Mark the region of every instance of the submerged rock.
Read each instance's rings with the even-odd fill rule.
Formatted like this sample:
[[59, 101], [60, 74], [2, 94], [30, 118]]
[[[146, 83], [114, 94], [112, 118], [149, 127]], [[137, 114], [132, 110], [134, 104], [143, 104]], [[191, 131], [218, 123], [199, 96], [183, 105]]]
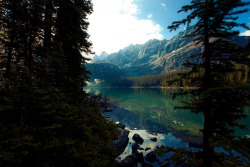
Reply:
[[120, 162], [121, 161], [121, 157], [116, 157], [115, 161]]
[[156, 155], [155, 151], [152, 151], [147, 154], [146, 155], [145, 159], [150, 162], [153, 163], [156, 161]]
[[133, 134], [135, 135], [131, 138], [137, 143], [142, 144], [144, 141], [142, 137], [138, 134]]
[[119, 152], [120, 151], [124, 150], [127, 146], [129, 140], [128, 136], [130, 132], [131, 131], [129, 131], [125, 129], [126, 130], [123, 130], [121, 134], [117, 140], [115, 140], [112, 142], [113, 146], [114, 149]]

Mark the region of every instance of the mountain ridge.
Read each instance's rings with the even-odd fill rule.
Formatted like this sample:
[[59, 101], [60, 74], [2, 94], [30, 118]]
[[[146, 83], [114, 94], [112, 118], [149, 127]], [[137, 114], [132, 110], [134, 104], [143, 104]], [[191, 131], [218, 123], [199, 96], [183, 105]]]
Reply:
[[[155, 75], [164, 72], [183, 69], [182, 63], [188, 60], [192, 62], [199, 62], [202, 60], [196, 59], [192, 59], [188, 58], [189, 55], [199, 53], [202, 51], [202, 45], [196, 45], [193, 41], [193, 37], [185, 38], [185, 36], [193, 31], [194, 27], [192, 26], [180, 32], [175, 36], [169, 40], [164, 39], [162, 40], [152, 39], [143, 44], [130, 45], [114, 53], [108, 54], [104, 52], [99, 56], [94, 56], [92, 63], [111, 63], [117, 65], [120, 69], [124, 70], [127, 76], [136, 76]], [[235, 36], [235, 42], [244, 46], [246, 46], [250, 38], [246, 36]]]

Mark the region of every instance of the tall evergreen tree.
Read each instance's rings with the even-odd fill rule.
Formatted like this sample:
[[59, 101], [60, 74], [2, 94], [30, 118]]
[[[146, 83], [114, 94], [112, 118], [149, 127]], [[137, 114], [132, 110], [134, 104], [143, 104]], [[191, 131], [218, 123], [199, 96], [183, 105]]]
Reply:
[[[187, 92], [193, 94], [193, 99], [184, 106], [178, 108], [189, 109], [196, 113], [200, 112], [204, 114], [203, 142], [204, 162], [204, 166], [211, 166], [214, 159], [214, 151], [210, 141], [215, 136], [221, 135], [230, 138], [233, 131], [232, 127], [239, 125], [236, 120], [244, 117], [243, 108], [247, 103], [245, 91], [235, 89], [226, 81], [225, 76], [233, 72], [235, 63], [242, 63], [240, 54], [241, 46], [235, 44], [232, 40], [238, 33], [234, 28], [240, 26], [249, 29], [245, 24], [236, 23], [238, 17], [237, 15], [248, 11], [247, 9], [241, 10], [237, 7], [244, 7], [250, 3], [245, 3], [240, 0], [192, 0], [190, 5], [183, 6], [179, 12], [191, 12], [184, 20], [174, 22], [168, 28], [171, 30], [176, 30], [181, 24], [185, 24], [189, 25], [195, 19], [199, 19], [195, 25], [193, 32], [187, 35], [187, 37], [193, 37], [196, 44], [203, 44], [203, 50], [201, 54], [191, 55], [192, 58], [202, 59], [202, 63], [198, 64], [189, 62], [184, 63], [185, 66], [192, 69], [187, 73], [182, 75], [182, 77], [190, 81], [190, 87], [194, 82], [200, 84], [199, 89]], [[197, 73], [200, 75], [193, 75]]]
[[83, 57], [80, 52], [91, 53], [90, 47], [91, 43], [87, 40], [89, 36], [87, 32], [88, 23], [87, 20], [87, 15], [92, 12], [92, 5], [90, 1], [74, 0], [75, 1], [67, 0], [65, 1], [58, 1], [58, 5], [57, 18], [55, 28], [57, 29], [57, 33], [55, 37], [55, 41], [61, 42], [63, 50], [63, 54], [65, 55], [66, 61], [67, 70], [67, 75], [71, 80], [72, 82], [68, 84], [68, 88], [70, 88], [69, 92], [74, 92], [75, 95], [80, 93], [82, 93], [82, 87], [86, 84], [85, 82], [88, 78], [87, 72], [85, 64], [87, 59]]
[[88, 41], [87, 24], [87, 15], [92, 13], [92, 2], [88, 0], [20, 0], [15, 1], [9, 0], [3, 0], [1, 4], [0, 8], [5, 10], [1, 14], [1, 27], [5, 25], [4, 34], [4, 40], [1, 39], [2, 48], [4, 49], [4, 55], [0, 57], [1, 61], [0, 92], [0, 166], [112, 166], [115, 158], [115, 153], [111, 146], [112, 135], [114, 134], [115, 124], [107, 119], [102, 115], [96, 102], [89, 99], [83, 91], [82, 86], [84, 86], [87, 79], [87, 71], [85, 65], [85, 58], [81, 56], [81, 52], [91, 53], [91, 43]]

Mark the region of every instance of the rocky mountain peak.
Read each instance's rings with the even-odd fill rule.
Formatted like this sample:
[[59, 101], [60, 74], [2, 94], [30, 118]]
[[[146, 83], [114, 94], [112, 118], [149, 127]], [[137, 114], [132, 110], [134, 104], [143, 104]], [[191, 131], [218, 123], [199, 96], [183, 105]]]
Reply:
[[[175, 69], [182, 69], [182, 63], [185, 62], [190, 54], [200, 53], [202, 48], [194, 43], [192, 37], [187, 38], [186, 35], [190, 33], [194, 30], [194, 26], [185, 28], [185, 30], [180, 32], [175, 36], [169, 40], [165, 40], [152, 39], [143, 44], [130, 45], [122, 49], [118, 52], [110, 54], [104, 52], [99, 56], [95, 56], [92, 61], [94, 63], [101, 63], [103, 62], [108, 63], [112, 63], [116, 65], [121, 69], [125, 70], [129, 76], [138, 76], [159, 74], [159, 73]], [[249, 37], [238, 36], [235, 39], [236, 42], [243, 45], [243, 46], [247, 44]], [[193, 61], [200, 61], [194, 59]]]

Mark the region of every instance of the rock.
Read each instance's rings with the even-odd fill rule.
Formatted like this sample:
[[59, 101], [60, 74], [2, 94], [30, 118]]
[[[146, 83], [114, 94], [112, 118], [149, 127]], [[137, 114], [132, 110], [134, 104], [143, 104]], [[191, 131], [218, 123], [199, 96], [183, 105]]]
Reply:
[[118, 123], [117, 126], [119, 128], [120, 128], [124, 130], [126, 126], [122, 123]]
[[136, 151], [132, 154], [133, 159], [137, 162], [143, 162], [144, 160], [143, 153], [138, 153], [140, 152]]
[[203, 159], [203, 152], [201, 151], [194, 151], [193, 154], [194, 154], [194, 158], [197, 160]]
[[148, 147], [144, 150], [147, 151], [151, 149], [151, 148]]
[[121, 162], [121, 157], [117, 157], [116, 156], [115, 161], [120, 162]]
[[147, 154], [146, 155], [145, 159], [150, 162], [153, 163], [156, 161], [156, 153], [153, 151], [152, 151]]
[[134, 160], [132, 156], [127, 156], [124, 161], [126, 167], [133, 167], [137, 166], [137, 162]]
[[146, 162], [143, 162], [142, 165], [142, 167], [153, 167], [155, 166], [151, 164]]
[[190, 147], [202, 149], [203, 147], [203, 145], [202, 144], [194, 143], [188, 143], [188, 147]]
[[132, 154], [132, 155], [127, 156], [124, 161], [125, 165], [129, 167], [131, 166], [132, 167], [136, 165], [137, 165], [138, 162], [142, 163], [144, 160], [143, 153], [139, 153], [138, 151], [134, 151]]
[[140, 138], [142, 137], [138, 134], [133, 134], [135, 135], [131, 138], [137, 143], [142, 144], [144, 142], [143, 138]]
[[138, 143], [134, 143], [132, 146], [132, 151], [134, 151], [138, 150], [140, 146], [139, 147]]
[[139, 150], [144, 150], [144, 149], [140, 147], [138, 143], [134, 143], [132, 146], [132, 152]]
[[113, 142], [113, 148], [117, 151], [119, 152], [120, 151], [124, 150], [127, 146], [129, 140], [128, 136], [130, 132], [131, 131], [129, 131], [125, 129], [125, 131], [124, 129], [118, 139], [113, 141], [112, 144]]
[[158, 141], [157, 140], [157, 138], [156, 137], [149, 139], [154, 142]]
[[159, 166], [161, 167], [169, 167], [170, 166], [170, 162], [164, 162], [164, 163]]

